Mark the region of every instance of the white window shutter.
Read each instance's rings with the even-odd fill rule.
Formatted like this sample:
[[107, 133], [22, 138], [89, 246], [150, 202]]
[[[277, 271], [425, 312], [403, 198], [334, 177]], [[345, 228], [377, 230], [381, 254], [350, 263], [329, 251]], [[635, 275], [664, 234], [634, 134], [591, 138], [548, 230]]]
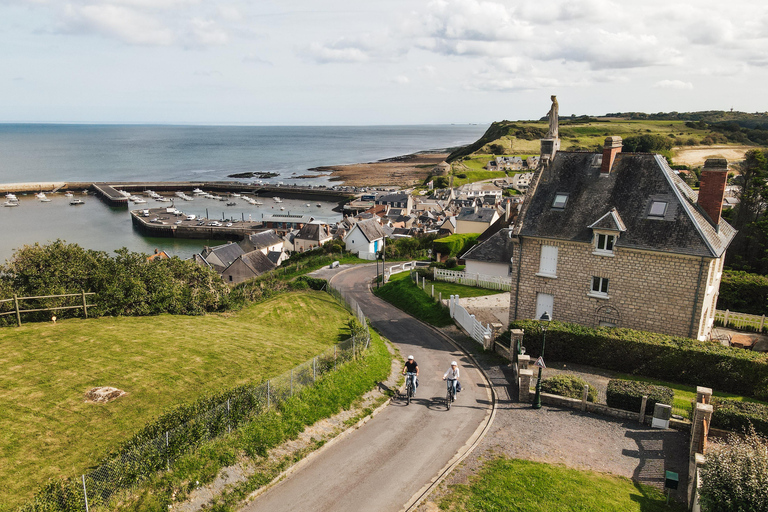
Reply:
[[555, 277], [557, 269], [558, 247], [554, 246], [542, 245], [541, 248], [540, 263], [539, 274]]

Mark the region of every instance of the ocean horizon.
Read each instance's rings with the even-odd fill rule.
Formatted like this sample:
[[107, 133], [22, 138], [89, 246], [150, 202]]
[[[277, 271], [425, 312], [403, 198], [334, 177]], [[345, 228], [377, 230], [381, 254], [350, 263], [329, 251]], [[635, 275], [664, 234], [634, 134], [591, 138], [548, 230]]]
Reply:
[[[227, 175], [244, 172], [274, 172], [277, 177], [261, 181], [269, 183], [330, 184], [326, 173], [310, 179], [300, 179], [310, 168], [375, 161], [415, 153], [465, 145], [474, 142], [485, 132], [488, 125], [283, 126], [75, 124], [0, 123], [0, 188], [3, 183], [145, 181], [213, 181], [234, 180]], [[42, 204], [30, 196], [20, 196], [21, 206], [13, 208], [0, 208], [0, 261], [6, 260], [20, 246], [60, 239], [76, 243], [86, 248], [111, 252], [122, 247], [135, 251], [151, 252], [156, 248], [186, 258], [213, 241], [147, 238], [134, 231], [127, 210], [109, 207], [94, 197], [89, 197], [85, 206], [71, 207], [64, 199]], [[230, 209], [223, 211], [216, 205], [208, 205], [216, 210], [212, 217], [259, 215], [262, 210]], [[331, 211], [334, 204], [329, 203], [312, 214], [329, 222], [339, 221], [340, 215]], [[199, 215], [206, 211], [202, 204], [188, 203], [183, 208]], [[289, 205], [293, 211], [301, 211], [304, 206], [299, 202]]]

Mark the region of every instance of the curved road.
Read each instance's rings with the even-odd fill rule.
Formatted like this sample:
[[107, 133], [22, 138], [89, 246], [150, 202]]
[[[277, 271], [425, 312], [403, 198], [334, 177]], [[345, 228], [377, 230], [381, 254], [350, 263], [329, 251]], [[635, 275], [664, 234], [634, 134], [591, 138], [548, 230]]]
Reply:
[[[333, 277], [332, 285], [356, 300], [377, 330], [399, 347], [403, 356], [413, 354], [420, 367], [420, 385], [409, 407], [399, 400], [395, 400], [367, 423], [337, 443], [323, 449], [301, 469], [265, 492], [241, 511], [247, 512], [308, 511], [339, 511], [400, 512], [416, 493], [425, 488], [470, 440], [486, 418], [492, 406], [491, 393], [482, 375], [462, 353], [456, 350], [433, 330], [370, 293], [368, 285], [375, 275], [375, 267], [366, 265], [346, 270]], [[450, 411], [446, 411], [443, 401], [446, 388], [442, 376], [454, 358], [460, 364], [463, 389]]]

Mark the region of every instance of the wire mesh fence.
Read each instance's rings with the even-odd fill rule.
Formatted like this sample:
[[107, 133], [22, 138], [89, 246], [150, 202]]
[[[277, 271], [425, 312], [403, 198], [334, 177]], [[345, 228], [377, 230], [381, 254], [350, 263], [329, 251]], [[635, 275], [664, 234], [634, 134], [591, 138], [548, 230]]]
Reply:
[[104, 462], [78, 479], [68, 479], [51, 482], [39, 491], [31, 501], [19, 508], [19, 512], [64, 512], [105, 510], [118, 494], [131, 489], [143, 480], [159, 471], [169, 469], [176, 459], [206, 442], [226, 434], [268, 410], [276, 408], [324, 375], [335, 370], [338, 366], [361, 355], [370, 346], [370, 333], [365, 316], [357, 304], [344, 298], [338, 290], [328, 287], [328, 292], [346, 305], [359, 321], [359, 325], [353, 327], [353, 336], [283, 374], [257, 385], [240, 387], [228, 393], [225, 399], [213, 404], [177, 425], [170, 427], [139, 444], [126, 448], [118, 455]]

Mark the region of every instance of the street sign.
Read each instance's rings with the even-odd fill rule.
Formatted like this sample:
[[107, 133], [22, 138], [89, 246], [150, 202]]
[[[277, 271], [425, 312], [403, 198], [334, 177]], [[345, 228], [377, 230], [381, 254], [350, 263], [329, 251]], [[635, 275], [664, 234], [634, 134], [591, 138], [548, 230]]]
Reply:
[[541, 368], [546, 368], [546, 366], [544, 362], [543, 357], [540, 356], [536, 361], [534, 364], [534, 366]]

